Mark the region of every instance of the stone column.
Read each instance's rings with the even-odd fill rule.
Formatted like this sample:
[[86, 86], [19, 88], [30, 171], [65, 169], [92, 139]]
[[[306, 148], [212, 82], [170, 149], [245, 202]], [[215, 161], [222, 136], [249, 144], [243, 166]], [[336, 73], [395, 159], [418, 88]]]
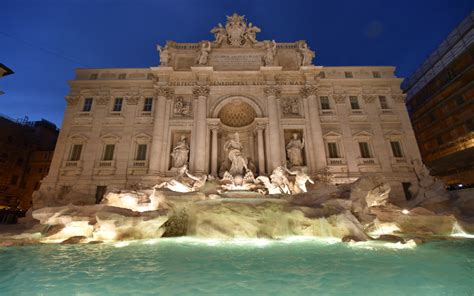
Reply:
[[259, 175], [264, 175], [265, 173], [265, 162], [264, 145], [264, 141], [263, 134], [264, 126], [257, 126], [257, 146], [258, 156], [257, 154], [258, 160], [258, 171]]
[[154, 118], [153, 135], [152, 139], [150, 152], [149, 173], [152, 174], [158, 174], [160, 171], [160, 162], [162, 154], [164, 153], [163, 148], [164, 143], [163, 142], [165, 132], [164, 128], [166, 117], [166, 100], [171, 98], [173, 94], [173, 89], [168, 87], [156, 87], [157, 100], [155, 100], [154, 113]]
[[265, 87], [264, 92], [267, 97], [268, 105], [268, 116], [269, 120], [268, 129], [269, 135], [270, 157], [270, 161], [271, 167], [268, 168], [269, 172], [273, 170], [277, 167], [283, 164], [281, 157], [281, 152], [280, 127], [277, 100], [281, 92], [280, 88], [273, 86]]
[[207, 120], [207, 98], [210, 92], [210, 88], [206, 86], [198, 86], [193, 89], [193, 93], [196, 98], [196, 102], [197, 110], [196, 114], [194, 132], [195, 143], [194, 152], [194, 172], [199, 173], [204, 173], [206, 169], [206, 159], [205, 154], [207, 153], [206, 148]]
[[314, 150], [309, 153], [313, 153], [316, 164], [316, 170], [320, 170], [326, 167], [326, 159], [324, 143], [322, 132], [319, 110], [317, 102], [317, 87], [311, 85], [302, 88], [300, 94], [305, 98], [307, 98], [308, 102], [310, 118], [309, 119], [311, 123], [311, 134]]
[[211, 146], [212, 144], [211, 153], [211, 175], [216, 176], [218, 176], [218, 166], [217, 162], [218, 154], [218, 131], [219, 127], [216, 125], [214, 125], [210, 127], [211, 131]]

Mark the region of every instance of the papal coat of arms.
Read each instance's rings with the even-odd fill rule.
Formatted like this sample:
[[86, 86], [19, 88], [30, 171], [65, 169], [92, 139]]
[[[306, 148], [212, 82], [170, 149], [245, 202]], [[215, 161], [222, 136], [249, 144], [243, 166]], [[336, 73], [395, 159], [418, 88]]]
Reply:
[[224, 27], [219, 23], [217, 27], [214, 27], [211, 31], [215, 36], [215, 42], [219, 45], [228, 45], [234, 47], [250, 46], [257, 42], [256, 37], [256, 33], [261, 32], [260, 28], [255, 26], [251, 23], [247, 24], [245, 16], [241, 16], [235, 13], [231, 16], [227, 16], [227, 21], [225, 27]]

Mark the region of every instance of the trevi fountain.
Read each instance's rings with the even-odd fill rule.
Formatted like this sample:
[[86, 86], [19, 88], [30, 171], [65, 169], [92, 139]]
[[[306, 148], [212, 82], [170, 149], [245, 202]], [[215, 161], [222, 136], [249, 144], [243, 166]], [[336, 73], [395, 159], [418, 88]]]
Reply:
[[[383, 173], [366, 173], [349, 182], [338, 182], [338, 173], [326, 168], [316, 169], [308, 159], [308, 151], [316, 141], [297, 129], [289, 130], [282, 150], [287, 159], [272, 167], [272, 162], [261, 158], [254, 164], [238, 129], [229, 129], [223, 143], [220, 167], [214, 161], [210, 172], [196, 170], [201, 159], [210, 159], [204, 149], [202, 154], [193, 154], [201, 138], [190, 139], [189, 133], [177, 134], [169, 150], [169, 169], [164, 173], [134, 184], [126, 189], [110, 186], [100, 203], [92, 204], [73, 194], [60, 195], [44, 190], [35, 193], [32, 208], [17, 226], [0, 234], [2, 268], [1, 293], [12, 295], [120, 295], [158, 294], [163, 295], [271, 295], [472, 295], [474, 288], [472, 279], [474, 264], [473, 260], [474, 206], [472, 198], [445, 191], [443, 183], [430, 175], [429, 171], [419, 160], [413, 159], [407, 166], [416, 181], [410, 188], [411, 200], [404, 202], [394, 201], [389, 198], [392, 188]], [[254, 35], [261, 29], [246, 23], [246, 40], [231, 38], [229, 26], [220, 25], [213, 29], [217, 39], [213, 42], [204, 42], [196, 50], [196, 63], [205, 65], [214, 46], [225, 43], [230, 47], [239, 47], [246, 42], [252, 47], [257, 43]], [[264, 42], [262, 60], [263, 66], [274, 64], [277, 43]], [[300, 49], [302, 66], [310, 64], [313, 54], [304, 43]], [[181, 98], [176, 101], [175, 108], [179, 114], [190, 114], [190, 109]], [[170, 63], [169, 48], [160, 46], [162, 66]], [[283, 112], [299, 114], [301, 110], [294, 104], [284, 105]], [[268, 146], [266, 151], [257, 149], [259, 156], [277, 147]], [[271, 145], [279, 139], [264, 138]]]

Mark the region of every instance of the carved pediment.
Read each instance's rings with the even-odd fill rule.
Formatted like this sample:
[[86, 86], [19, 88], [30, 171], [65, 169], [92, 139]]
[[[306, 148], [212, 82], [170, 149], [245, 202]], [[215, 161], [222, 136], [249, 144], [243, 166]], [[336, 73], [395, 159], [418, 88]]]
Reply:
[[374, 136], [369, 132], [367, 131], [362, 130], [364, 131], [361, 131], [357, 132], [352, 136], [355, 138], [364, 138], [364, 137], [366, 138]]

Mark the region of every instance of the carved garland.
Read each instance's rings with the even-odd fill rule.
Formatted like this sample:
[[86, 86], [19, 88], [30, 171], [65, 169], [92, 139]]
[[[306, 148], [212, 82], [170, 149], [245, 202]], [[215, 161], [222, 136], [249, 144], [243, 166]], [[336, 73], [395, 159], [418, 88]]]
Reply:
[[362, 98], [363, 99], [365, 103], [372, 103], [376, 100], [377, 96], [375, 95], [363, 95]]
[[142, 97], [140, 96], [128, 96], [124, 99], [126, 99], [127, 105], [137, 105], [139, 101]]
[[394, 94], [396, 95], [392, 95], [392, 99], [397, 103], [405, 103], [405, 101], [406, 95], [402, 94]]
[[97, 105], [106, 105], [108, 103], [109, 99], [109, 97], [105, 96], [101, 97], [97, 97], [96, 100]]
[[334, 95], [333, 97], [335, 102], [337, 103], [335, 104], [343, 104], [345, 101], [345, 96], [343, 95]]
[[278, 87], [272, 86], [268, 86], [264, 88], [264, 92], [266, 96], [270, 96], [279, 97], [281, 94], [281, 89]]
[[77, 96], [66, 96], [65, 99], [68, 105], [71, 106], [75, 106], [77, 105], [79, 101], [79, 97]]

